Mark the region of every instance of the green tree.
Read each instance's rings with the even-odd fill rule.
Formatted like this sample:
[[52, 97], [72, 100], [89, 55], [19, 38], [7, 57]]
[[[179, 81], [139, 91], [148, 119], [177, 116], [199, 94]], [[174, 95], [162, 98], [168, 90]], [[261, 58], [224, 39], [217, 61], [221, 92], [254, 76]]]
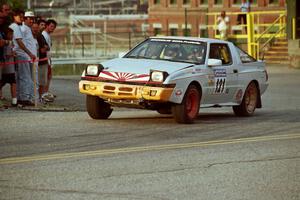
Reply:
[[17, 9], [25, 9], [25, 2], [27, 1], [21, 0], [0, 0], [0, 4], [7, 3], [10, 5], [12, 10]]

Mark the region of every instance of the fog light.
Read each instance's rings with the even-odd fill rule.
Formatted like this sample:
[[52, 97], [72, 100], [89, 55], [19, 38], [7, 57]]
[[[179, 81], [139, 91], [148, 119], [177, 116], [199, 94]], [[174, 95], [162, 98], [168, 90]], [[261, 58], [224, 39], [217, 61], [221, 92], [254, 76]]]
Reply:
[[150, 90], [150, 96], [155, 96], [157, 92], [156, 90]]
[[89, 90], [90, 89], [90, 85], [86, 84], [85, 83], [83, 87], [85, 91], [86, 90]]

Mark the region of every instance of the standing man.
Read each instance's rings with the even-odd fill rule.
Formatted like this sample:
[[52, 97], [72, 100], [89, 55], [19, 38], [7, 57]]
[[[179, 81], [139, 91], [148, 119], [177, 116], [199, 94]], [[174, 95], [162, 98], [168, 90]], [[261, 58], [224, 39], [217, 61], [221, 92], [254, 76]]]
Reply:
[[9, 4], [5, 3], [4, 2], [1, 6], [0, 4], [0, 11], [5, 21], [3, 25], [4, 29], [6, 29], [12, 22], [11, 15], [10, 17], [11, 11], [11, 9]]
[[16, 59], [17, 63], [16, 67], [17, 83], [17, 93], [18, 103], [25, 106], [33, 106], [34, 94], [33, 83], [31, 73], [31, 68], [30, 61], [35, 61], [36, 57], [25, 45], [23, 39], [24, 39], [23, 34], [21, 30], [21, 26], [23, 21], [24, 16], [24, 12], [22, 11], [15, 11], [13, 14], [13, 20], [14, 22], [9, 26], [13, 31], [13, 38], [14, 50], [16, 53]]
[[[5, 34], [4, 33], [11, 22], [10, 17], [9, 19], [10, 10], [11, 12], [9, 4], [5, 3], [1, 4], [0, 3], [0, 85], [1, 83], [2, 75], [2, 71], [4, 67], [3, 63], [2, 65], [1, 65], [4, 61], [4, 46], [6, 45], [4, 40]], [[3, 97], [2, 96], [2, 89], [0, 89], [0, 101]]]
[[[238, 25], [245, 24], [243, 25], [247, 25], [247, 13], [250, 12], [250, 2], [247, 0], [242, 0], [241, 7], [240, 5], [240, 10], [242, 13], [243, 14], [238, 14], [237, 21]], [[245, 30], [247, 34], [247, 27], [245, 27]]]
[[[6, 44], [4, 30], [4, 26], [5, 18], [2, 13], [1, 11], [0, 14], [0, 85], [2, 85], [2, 72], [5, 66], [4, 65], [5, 60], [4, 53], [4, 47]], [[2, 94], [2, 90], [0, 87], [0, 100], [2, 100], [3, 99]]]
[[[24, 22], [21, 28], [21, 30], [23, 34], [23, 41], [28, 50], [37, 58], [38, 56], [38, 45], [37, 40], [33, 37], [32, 28], [34, 20], [35, 17], [33, 12], [31, 11], [26, 11], [24, 17]], [[37, 92], [38, 78], [37, 73], [38, 75], [38, 62], [33, 60], [28, 64], [30, 64], [32, 81], [33, 81], [34, 92], [33, 95], [35, 102], [36, 103], [37, 103], [38, 97]]]
[[[34, 29], [34, 27], [32, 27], [33, 33], [36, 34], [36, 38], [38, 42], [39, 48], [39, 64], [38, 62], [39, 68], [38, 72], [39, 76], [38, 75], [39, 82], [39, 97], [41, 102], [47, 102], [48, 99], [47, 98], [48, 95], [46, 95], [47, 91], [48, 79], [48, 66], [47, 51], [49, 51], [49, 48], [45, 39], [42, 33], [45, 29], [46, 25], [46, 21], [42, 19], [41, 18], [38, 22], [38, 26], [39, 30], [37, 33]], [[54, 99], [49, 99], [52, 100]]]
[[[46, 27], [44, 31], [42, 33], [43, 37], [44, 37], [47, 44], [49, 48], [48, 52], [47, 50], [48, 66], [48, 82], [46, 88], [46, 92], [49, 92], [49, 88], [52, 77], [52, 73], [51, 58], [51, 49], [52, 43], [51, 39], [50, 34], [53, 33], [57, 25], [57, 22], [55, 20], [51, 19], [48, 19], [46, 23]], [[54, 96], [50, 94], [49, 96]]]
[[230, 17], [226, 16], [226, 12], [224, 11], [222, 11], [220, 16], [219, 16], [217, 20], [219, 33], [220, 33], [220, 39], [223, 40], [228, 40], [228, 32], [229, 22], [229, 18]]

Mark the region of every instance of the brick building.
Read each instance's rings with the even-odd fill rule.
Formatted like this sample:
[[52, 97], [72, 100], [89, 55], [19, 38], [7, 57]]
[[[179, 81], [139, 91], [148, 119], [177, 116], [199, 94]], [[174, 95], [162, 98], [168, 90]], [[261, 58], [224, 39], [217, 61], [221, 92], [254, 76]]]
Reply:
[[[217, 12], [225, 11], [229, 13], [239, 12], [239, 8], [242, 0], [148, 0], [149, 29], [150, 35], [181, 35], [207, 37], [213, 37], [214, 31], [210, 26], [214, 24], [215, 16], [209, 14]], [[266, 11], [285, 10], [286, 4], [284, 0], [251, 0], [251, 11]], [[276, 19], [276, 16], [268, 15], [260, 18], [260, 23], [270, 23]], [[232, 31], [238, 31], [241, 29], [236, 26], [236, 15], [232, 14], [230, 17]]]

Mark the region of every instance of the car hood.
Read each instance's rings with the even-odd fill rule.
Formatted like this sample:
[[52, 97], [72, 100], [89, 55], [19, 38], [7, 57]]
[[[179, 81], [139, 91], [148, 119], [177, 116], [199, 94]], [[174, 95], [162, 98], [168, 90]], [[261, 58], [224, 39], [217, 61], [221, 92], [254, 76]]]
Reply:
[[164, 71], [170, 74], [183, 68], [185, 68], [193, 65], [195, 65], [191, 63], [175, 62], [160, 60], [144, 59], [122, 58], [118, 58], [100, 63], [104, 66], [104, 71], [111, 72], [121, 72], [137, 74], [148, 74], [149, 76], [150, 70], [155, 70]]

